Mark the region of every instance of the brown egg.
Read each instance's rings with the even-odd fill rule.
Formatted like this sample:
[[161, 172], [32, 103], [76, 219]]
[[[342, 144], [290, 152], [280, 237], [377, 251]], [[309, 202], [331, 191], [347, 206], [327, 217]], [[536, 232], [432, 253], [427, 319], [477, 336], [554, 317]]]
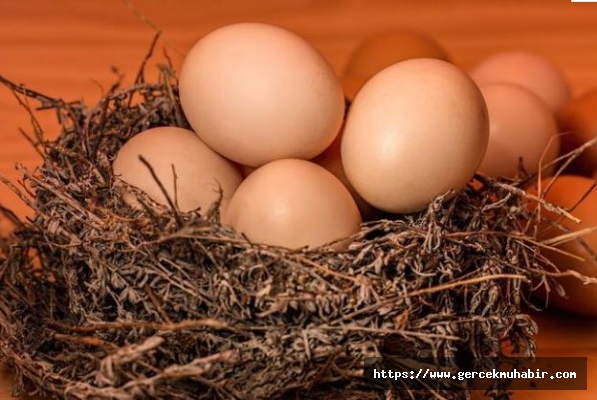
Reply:
[[444, 61], [432, 59], [413, 59], [403, 61], [385, 69], [372, 78], [359, 92], [349, 110], [341, 142], [341, 157], [345, 173], [353, 187], [365, 201], [378, 209], [392, 213], [408, 213], [422, 210], [436, 197], [452, 190], [456, 192], [465, 187], [478, 169], [487, 147], [489, 127], [486, 105], [481, 92], [468, 75], [455, 66]]
[[332, 144], [320, 155], [312, 160], [311, 161], [323, 167], [329, 171], [345, 185], [352, 195], [360, 211], [363, 220], [368, 221], [372, 220], [380, 216], [381, 212], [370, 205], [356, 192], [346, 176], [341, 159], [341, 145], [342, 133], [340, 132]]
[[344, 75], [370, 78], [387, 67], [398, 62], [415, 58], [432, 58], [449, 61], [449, 58], [446, 52], [434, 39], [420, 32], [405, 30], [399, 30], [379, 33], [368, 38], [354, 51], [347, 64]]
[[[583, 144], [597, 137], [597, 88], [589, 91], [577, 98], [572, 100], [559, 116], [559, 120], [561, 128], [561, 132], [564, 133], [561, 137], [562, 145], [562, 154], [566, 154], [581, 146]], [[590, 176], [592, 173], [597, 171], [597, 144], [586, 149], [570, 167], [570, 171], [583, 175]]]
[[[272, 162], [259, 168], [244, 180], [231, 200], [227, 211], [224, 215], [223, 222], [231, 226], [239, 233], [243, 233], [253, 242], [292, 248], [297, 248], [305, 246], [315, 247], [337, 240], [346, 238], [359, 231], [361, 219], [357, 206], [349, 191], [333, 174], [316, 164], [303, 160], [287, 159]], [[348, 245], [348, 241], [340, 241], [336, 248], [341, 249]]]
[[[552, 111], [536, 95], [517, 85], [500, 83], [480, 85], [480, 89], [487, 105], [490, 126], [488, 147], [479, 170], [482, 174], [493, 177], [508, 177], [513, 178], [517, 176], [521, 158], [522, 166], [527, 173], [534, 174], [539, 170], [540, 162], [544, 166], [553, 161], [559, 154], [559, 139], [557, 135], [557, 123]], [[550, 173], [551, 169], [542, 171], [546, 175]]]
[[180, 101], [186, 116], [194, 130], [208, 146], [225, 157], [241, 164], [256, 167], [277, 159], [288, 158], [311, 159], [325, 150], [333, 140], [343, 120], [345, 103], [341, 84], [332, 67], [319, 51], [301, 37], [280, 27], [257, 23], [238, 23], [219, 28], [198, 41], [187, 54], [180, 73]]
[[[560, 309], [578, 314], [597, 317], [597, 284], [590, 284], [586, 285], [576, 278], [572, 277], [561, 277], [556, 279], [566, 291], [566, 298], [561, 297], [552, 289], [549, 294], [549, 304]], [[597, 278], [597, 261], [592, 258], [590, 253], [576, 240], [571, 240], [555, 246], [555, 249], [581, 257], [584, 262], [554, 250], [546, 249], [541, 252], [562, 272], [572, 270], [589, 277]], [[566, 208], [573, 207], [588, 192], [594, 181], [589, 178], [571, 175], [562, 175], [557, 178], [545, 195], [545, 199], [551, 203]], [[541, 215], [551, 221], [556, 221], [572, 232], [597, 226], [597, 191], [593, 190], [571, 213], [582, 221], [579, 224], [541, 208]], [[541, 225], [539, 239], [548, 239], [567, 233], [546, 223]], [[597, 252], [597, 231], [582, 236], [582, 240], [593, 252]], [[542, 181], [542, 191], [551, 182], [552, 178], [547, 178]], [[532, 188], [528, 191], [533, 194], [537, 193], [537, 188]]]
[[[127, 183], [143, 191], [156, 202], [167, 205], [167, 200], [147, 166], [140, 161], [139, 156], [143, 156], [151, 166], [172, 201], [176, 201], [180, 210], [184, 212], [199, 209], [205, 213], [219, 197], [220, 187], [223, 194], [221, 207], [225, 207], [234, 192], [243, 178], [233, 164], [212, 150], [193, 132], [185, 129], [173, 127], [160, 127], [147, 130], [134, 136], [122, 146], [113, 163], [114, 174]], [[125, 192], [124, 200], [135, 206], [135, 200], [130, 193]]]
[[483, 60], [470, 71], [471, 76], [478, 84], [489, 83], [510, 83], [519, 85], [534, 93], [545, 102], [552, 111], [557, 113], [567, 105], [571, 98], [571, 90], [563, 74], [551, 61], [540, 55], [525, 51], [504, 51], [493, 55]]

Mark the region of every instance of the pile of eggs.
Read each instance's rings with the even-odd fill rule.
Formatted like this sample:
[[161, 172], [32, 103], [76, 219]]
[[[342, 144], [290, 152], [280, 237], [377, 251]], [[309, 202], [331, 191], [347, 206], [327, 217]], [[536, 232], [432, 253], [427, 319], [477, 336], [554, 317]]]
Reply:
[[[327, 60], [306, 40], [280, 27], [255, 23], [240, 23], [219, 28], [199, 40], [187, 55], [180, 74], [179, 91], [182, 108], [193, 131], [174, 127], [152, 128], [129, 139], [113, 162], [114, 174], [128, 184], [142, 190], [158, 203], [168, 204], [164, 189], [179, 211], [206, 211], [218, 203], [222, 221], [253, 242], [292, 248], [321, 246], [333, 242], [338, 250], [348, 244], [347, 238], [359, 231], [362, 221], [379, 217], [380, 213], [401, 214], [423, 211], [437, 196], [461, 191], [478, 172], [491, 177], [517, 177], [521, 172], [551, 174], [555, 158], [595, 136], [597, 114], [589, 111], [597, 99], [597, 91], [572, 101], [570, 89], [560, 70], [542, 56], [526, 51], [510, 51], [493, 54], [468, 72], [454, 65], [444, 49], [432, 39], [416, 32], [398, 31], [374, 36], [360, 46], [349, 61], [343, 77], [337, 77]], [[571, 197], [592, 184], [589, 176], [597, 171], [597, 146], [583, 154], [574, 165], [576, 176], [561, 176], [562, 184], [552, 186], [550, 199], [568, 206]], [[597, 223], [597, 194], [586, 200], [588, 214], [578, 217]], [[134, 196], [124, 193], [126, 202], [134, 205]], [[155, 178], [140, 156], [152, 167]], [[569, 130], [572, 134], [558, 135]]]

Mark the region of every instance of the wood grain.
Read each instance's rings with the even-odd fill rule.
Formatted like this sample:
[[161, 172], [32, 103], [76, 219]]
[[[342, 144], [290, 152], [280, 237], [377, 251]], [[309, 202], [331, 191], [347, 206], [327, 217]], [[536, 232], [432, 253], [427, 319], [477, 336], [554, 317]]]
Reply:
[[[457, 64], [466, 69], [490, 53], [503, 49], [520, 48], [536, 51], [553, 60], [565, 73], [576, 95], [597, 86], [597, 4], [571, 3], [567, 0], [414, 1], [326, 0], [262, 0], [242, 1], [192, 0], [160, 1], [156, 0], [106, 1], [54, 0], [0, 0], [0, 74], [49, 95], [69, 100], [80, 99], [93, 103], [116, 78], [112, 66], [125, 75], [128, 83], [132, 80], [155, 32], [145, 18], [163, 32], [162, 44], [178, 67], [185, 53], [198, 38], [216, 27], [234, 22], [253, 21], [272, 23], [291, 29], [311, 41], [329, 60], [339, 75], [350, 53], [364, 37], [378, 31], [402, 27], [418, 29], [431, 34], [447, 49]], [[540, 316], [539, 355], [589, 356], [590, 378], [597, 379], [597, 322], [588, 322], [580, 318]], [[13, 167], [17, 162], [31, 168], [39, 162], [34, 152], [19, 133], [19, 127], [30, 131], [30, 119], [8, 90], [0, 87], [0, 174], [14, 181], [19, 176]], [[597, 399], [597, 385], [590, 380], [588, 392], [523, 392], [515, 394], [517, 399]], [[0, 202], [24, 217], [29, 212], [6, 187], [0, 186]], [[51, 113], [40, 113], [38, 117], [50, 139], [58, 133]], [[0, 379], [0, 399], [7, 399], [11, 380], [4, 374]], [[4, 230], [9, 229], [5, 221], [0, 221]]]

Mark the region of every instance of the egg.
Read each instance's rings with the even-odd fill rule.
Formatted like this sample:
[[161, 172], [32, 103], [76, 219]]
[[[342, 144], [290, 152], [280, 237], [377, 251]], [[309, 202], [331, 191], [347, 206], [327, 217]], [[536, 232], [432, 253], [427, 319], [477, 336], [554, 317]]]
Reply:
[[206, 144], [225, 157], [243, 165], [256, 167], [277, 159], [289, 158], [310, 159], [324, 151], [332, 142], [343, 120], [345, 104], [341, 83], [330, 65], [320, 52], [302, 38], [280, 27], [257, 23], [240, 23], [219, 28], [198, 41], [186, 55], [180, 74], [180, 101], [186, 117], [193, 128]]
[[[562, 144], [562, 153], [566, 154], [574, 150], [589, 141], [597, 137], [597, 87], [572, 100], [564, 109], [560, 115], [560, 123], [561, 129], [564, 134], [561, 138]], [[584, 150], [578, 158], [572, 164], [570, 170], [583, 175], [590, 176], [593, 172], [597, 172], [597, 144]]]
[[[500, 83], [480, 85], [480, 88], [487, 106], [490, 126], [488, 147], [483, 160], [479, 169], [482, 174], [493, 177], [506, 177], [513, 178], [518, 176], [520, 164], [529, 175], [538, 172], [540, 164], [544, 166], [555, 160], [559, 153], [559, 141], [557, 123], [553, 112], [533, 93], [517, 85]], [[543, 174], [549, 174], [553, 168], [543, 170]]]
[[508, 83], [517, 84], [536, 94], [539, 98], [543, 100], [552, 111], [557, 113], [565, 107], [571, 99], [571, 90], [563, 74], [551, 61], [540, 55], [532, 52], [514, 50], [496, 53], [483, 60], [470, 71], [471, 76], [478, 84], [489, 83]]
[[374, 76], [358, 93], [348, 113], [342, 138], [341, 149], [342, 162], [347, 178], [359, 195], [375, 208], [392, 213], [408, 213], [422, 210], [436, 197], [452, 190], [456, 192], [465, 187], [477, 170], [486, 151], [489, 134], [489, 125], [486, 105], [480, 90], [467, 74], [450, 63], [435, 59], [413, 59], [397, 63]]
[[410, 30], [395, 30], [382, 32], [373, 35], [364, 40], [356, 49], [348, 60], [344, 75], [351, 76], [356, 76], [371, 77], [382, 70], [400, 61], [416, 58], [432, 58], [449, 61], [449, 57], [447, 53], [439, 43], [424, 33]]
[[[594, 181], [588, 178], [574, 175], [560, 175], [553, 183], [544, 195], [546, 201], [567, 209], [578, 204], [571, 212], [575, 217], [581, 220], [580, 224], [541, 208], [541, 216], [550, 221], [557, 222], [571, 232], [577, 232], [584, 229], [597, 226], [597, 191], [593, 191], [579, 203], [590, 189]], [[572, 277], [558, 277], [557, 280], [567, 293], [565, 298], [558, 295], [553, 288], [549, 293], [549, 304], [566, 311], [589, 316], [597, 316], [597, 284], [590, 284], [586, 285], [576, 278]], [[584, 262], [555, 250], [545, 249], [541, 253], [547, 258], [562, 272], [572, 270], [589, 277], [597, 278], [597, 261], [593, 259], [590, 253], [577, 240], [570, 240], [554, 247], [559, 250], [583, 258]], [[540, 225], [539, 238], [543, 240], [553, 238], [567, 232], [552, 227], [547, 223]], [[582, 236], [583, 241], [593, 252], [597, 252], [597, 231]], [[542, 182], [543, 192], [553, 178], [545, 178]], [[532, 194], [537, 194], [537, 188], [532, 188], [528, 191]]]
[[342, 132], [340, 132], [332, 144], [321, 154], [311, 161], [323, 167], [329, 171], [344, 184], [353, 197], [358, 207], [363, 220], [372, 220], [380, 216], [381, 213], [365, 201], [355, 190], [348, 180], [343, 167], [341, 159], [341, 146]]
[[[219, 198], [221, 188], [222, 192], [222, 211], [242, 180], [240, 173], [233, 164], [212, 150], [192, 131], [175, 127], [157, 127], [142, 132], [129, 139], [120, 149], [113, 162], [113, 173], [124, 182], [143, 191], [152, 199], [158, 203], [168, 205], [167, 199], [146, 165], [140, 159], [140, 155], [148, 162], [171, 200], [176, 201], [179, 211], [186, 212], [198, 209], [205, 213]], [[125, 191], [124, 200], [135, 206], [135, 198]]]
[[439, 43], [424, 33], [410, 30], [396, 30], [377, 33], [367, 38], [358, 46], [349, 59], [342, 79], [347, 97], [352, 100], [356, 94], [369, 79], [382, 70], [400, 61], [416, 58], [434, 58], [449, 61], [449, 56]]
[[297, 248], [305, 246], [316, 247], [337, 240], [336, 249], [343, 249], [349, 244], [348, 240], [343, 240], [359, 231], [361, 219], [357, 206], [348, 189], [330, 172], [318, 165], [308, 161], [295, 159], [285, 159], [271, 162], [259, 168], [246, 178], [235, 193], [222, 221], [234, 228], [237, 232], [246, 235], [252, 242], [290, 248]]

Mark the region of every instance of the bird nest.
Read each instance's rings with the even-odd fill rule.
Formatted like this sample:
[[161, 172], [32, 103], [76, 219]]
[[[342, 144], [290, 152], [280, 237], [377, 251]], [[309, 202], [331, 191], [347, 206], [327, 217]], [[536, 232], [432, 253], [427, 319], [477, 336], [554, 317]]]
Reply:
[[[365, 223], [346, 252], [323, 248], [290, 250], [252, 243], [220, 223], [217, 208], [185, 213], [155, 204], [141, 193], [137, 194], [144, 208], [132, 208], [123, 201], [110, 165], [120, 147], [132, 136], [153, 126], [188, 126], [179, 103], [176, 77], [169, 63], [159, 66], [159, 80], [145, 82], [144, 63], [134, 83], [126, 88], [117, 82], [94, 107], [52, 98], [1, 78], [23, 104], [38, 100], [41, 109], [55, 110], [62, 130], [56, 140], [46, 140], [37, 122], [29, 139], [44, 161], [35, 171], [16, 165], [23, 177], [16, 185], [3, 179], [32, 210], [32, 218], [21, 221], [4, 208], [4, 214], [13, 220], [15, 228], [0, 250], [0, 357], [15, 370], [17, 388], [68, 399], [245, 399], [304, 398], [389, 399], [399, 393], [381, 389], [374, 390], [362, 381], [365, 358], [422, 356], [448, 360], [500, 357], [507, 354], [534, 356], [536, 325], [526, 311], [529, 282], [547, 282], [540, 253], [522, 183], [476, 177], [478, 183], [453, 196], [440, 196], [423, 212]], [[409, 398], [467, 399], [469, 391], [405, 389]], [[506, 396], [507, 383], [488, 388], [489, 397]]]

